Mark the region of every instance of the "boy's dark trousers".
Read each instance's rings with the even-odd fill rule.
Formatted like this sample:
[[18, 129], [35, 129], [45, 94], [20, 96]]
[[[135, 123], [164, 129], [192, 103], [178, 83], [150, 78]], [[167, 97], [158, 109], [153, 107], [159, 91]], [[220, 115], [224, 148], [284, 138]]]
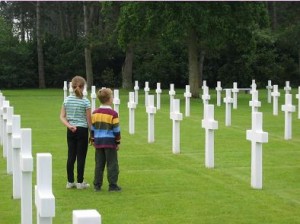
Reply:
[[85, 164], [88, 147], [88, 128], [81, 127], [77, 127], [77, 129], [74, 133], [68, 129], [67, 132], [68, 154], [67, 164], [67, 168], [68, 182], [73, 183], [74, 181], [74, 165], [77, 158], [77, 181], [78, 183], [82, 183], [84, 179], [84, 174]]
[[95, 171], [94, 184], [94, 188], [101, 188], [103, 181], [103, 175], [105, 167], [106, 164], [107, 166], [107, 177], [109, 184], [110, 187], [114, 187], [117, 186], [119, 171], [118, 158], [116, 149], [108, 148], [103, 148], [99, 149], [95, 149]]

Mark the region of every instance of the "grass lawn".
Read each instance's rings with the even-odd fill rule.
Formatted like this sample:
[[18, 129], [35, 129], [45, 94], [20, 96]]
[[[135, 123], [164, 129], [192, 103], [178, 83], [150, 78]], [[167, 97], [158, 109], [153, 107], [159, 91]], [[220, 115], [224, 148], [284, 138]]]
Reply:
[[[147, 116], [144, 104], [144, 91], [139, 92], [139, 104], [136, 109], [135, 135], [128, 134], [128, 91], [120, 90], [120, 117], [122, 136], [119, 158], [120, 171], [119, 184], [123, 188], [122, 192], [108, 192], [106, 176], [102, 192], [94, 192], [92, 188], [85, 190], [66, 190], [66, 161], [67, 157], [66, 130], [59, 120], [60, 109], [63, 99], [63, 89], [49, 89], [45, 90], [3, 90], [3, 94], [14, 108], [14, 114], [21, 114], [21, 128], [32, 128], [34, 166], [36, 166], [36, 153], [47, 152], [52, 153], [53, 191], [56, 202], [56, 214], [53, 224], [72, 224], [72, 211], [78, 209], [97, 209], [102, 216], [102, 224], [174, 224], [191, 223], [195, 224], [236, 223], [254, 224], [263, 223], [300, 223], [300, 121], [297, 117], [297, 112], [293, 114], [292, 140], [284, 140], [284, 114], [281, 110], [281, 106], [284, 102], [284, 94], [283, 90], [279, 99], [279, 116], [273, 116], [272, 104], [268, 104], [266, 90], [259, 90], [259, 96], [262, 106], [259, 111], [263, 112], [263, 130], [269, 133], [269, 142], [263, 145], [263, 190], [253, 190], [250, 185], [250, 157], [251, 143], [246, 140], [246, 130], [251, 128], [251, 110], [249, 103], [251, 95], [243, 93], [238, 93], [238, 109], [232, 109], [232, 126], [225, 127], [225, 104], [217, 108], [215, 91], [211, 90], [211, 98], [210, 103], [215, 104], [215, 117], [220, 127], [215, 132], [215, 169], [207, 169], [204, 165], [204, 131], [201, 127], [203, 112], [202, 99], [191, 99], [191, 116], [183, 118], [180, 124], [181, 132], [181, 153], [177, 155], [172, 154], [172, 122], [169, 117], [169, 99], [168, 90], [163, 90], [161, 101], [161, 109], [155, 114], [155, 143], [148, 143], [147, 130]], [[20, 223], [20, 200], [12, 200], [12, 176], [6, 174], [6, 161], [1, 155], [0, 160], [1, 185], [0, 190], [0, 224]], [[92, 184], [94, 172], [94, 150], [90, 145], [86, 163], [85, 180]], [[182, 90], [176, 90], [176, 98], [181, 98], [181, 111], [184, 115], [185, 103]], [[36, 223], [36, 211], [33, 203], [33, 222]], [[36, 171], [33, 175], [33, 187], [36, 183]], [[292, 101], [296, 104], [295, 94]]]

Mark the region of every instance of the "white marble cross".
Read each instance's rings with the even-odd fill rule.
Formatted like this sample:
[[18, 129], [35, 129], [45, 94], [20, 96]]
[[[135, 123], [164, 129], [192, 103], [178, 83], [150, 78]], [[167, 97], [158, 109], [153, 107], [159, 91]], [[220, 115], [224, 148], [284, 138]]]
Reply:
[[257, 90], [253, 90], [251, 91], [252, 99], [249, 103], [249, 106], [253, 107], [252, 108], [252, 112], [258, 112], [258, 108], [261, 107], [261, 103], [262, 102], [258, 101], [258, 92]]
[[68, 92], [68, 88], [67, 85], [68, 87], [67, 82], [68, 81], [64, 81], [64, 85], [63, 89], [64, 93], [64, 100], [67, 96], [68, 94], [67, 90]]
[[260, 112], [252, 112], [252, 129], [246, 131], [246, 139], [250, 141], [251, 141], [251, 187], [255, 189], [262, 189], [262, 143], [264, 143], [268, 142], [268, 133], [262, 131], [262, 113]]
[[[0, 94], [0, 143], [3, 147], [3, 126], [4, 124], [3, 121], [4, 123], [3, 118], [3, 104], [5, 100], [5, 98], [1, 92]], [[4, 152], [4, 149], [3, 150]]]
[[296, 95], [296, 99], [298, 99], [298, 119], [300, 119], [300, 85], [298, 88], [298, 93]]
[[231, 124], [231, 106], [233, 103], [233, 98], [231, 98], [231, 89], [226, 89], [226, 97], [224, 98], [224, 102], [226, 106], [225, 111], [225, 126], [230, 126]]
[[9, 101], [5, 100], [3, 102], [2, 112], [3, 126], [0, 127], [2, 129], [2, 133], [1, 133], [2, 135], [3, 141], [2, 145], [3, 143], [3, 157], [6, 158], [7, 158], [7, 140], [8, 142], [6, 129], [7, 119], [7, 109], [9, 106]]
[[155, 133], [154, 126], [154, 116], [156, 112], [156, 107], [154, 105], [154, 95], [148, 95], [148, 105], [146, 109], [146, 110], [148, 114], [148, 143], [150, 143], [154, 142], [154, 131]]
[[291, 90], [290, 83], [290, 81], [286, 81], [286, 84], [284, 88], [286, 94], [289, 94]]
[[52, 224], [52, 218], [55, 217], [55, 198], [52, 192], [52, 155], [49, 153], [37, 153], [37, 161], [36, 165], [37, 179], [37, 185], [35, 185], [35, 204], [37, 211], [37, 224]]
[[217, 87], [215, 88], [217, 93], [217, 106], [221, 106], [221, 91], [222, 93], [221, 81], [217, 81]]
[[12, 121], [13, 117], [14, 109], [13, 107], [7, 107], [7, 116], [6, 131], [7, 137], [6, 135], [7, 140], [6, 144], [7, 156], [7, 173], [11, 175], [13, 174], [12, 161]]
[[292, 95], [290, 94], [285, 94], [285, 105], [282, 105], [282, 111], [285, 112], [285, 124], [284, 139], [287, 140], [292, 138], [292, 112], [295, 112], [295, 107], [296, 106], [292, 105]]
[[190, 99], [191, 97], [190, 86], [188, 85], [185, 86], [185, 91], [184, 95], [185, 99], [185, 116], [188, 117], [190, 116]]
[[135, 110], [136, 106], [135, 99], [135, 93], [133, 92], [129, 92], [129, 100], [128, 104], [129, 112], [129, 134], [134, 134], [135, 132]]
[[30, 133], [32, 133], [30, 128], [22, 128], [21, 131], [21, 146], [20, 165], [22, 173], [21, 174], [21, 224], [32, 224], [32, 177], [33, 168], [32, 145], [32, 137], [31, 139], [32, 134]]
[[156, 106], [157, 104], [157, 110], [160, 110], [161, 102], [161, 95], [162, 91], [161, 88], [161, 84], [159, 83], [157, 83], [157, 87], [156, 90], [157, 98], [156, 96], [157, 100], [156, 102], [157, 102]]
[[84, 85], [83, 96], [86, 97], [87, 97], [88, 94], [87, 89], [87, 84]]
[[203, 94], [202, 97], [203, 103], [204, 105], [209, 103], [210, 97], [209, 92], [209, 88], [205, 85], [206, 86], [202, 86], [203, 90]]
[[206, 86], [207, 88], [207, 85], [206, 80], [203, 80], [202, 83], [202, 89], [203, 91]]
[[120, 104], [119, 91], [118, 89], [115, 89], [113, 95], [113, 101], [114, 109], [119, 115], [119, 106]]
[[180, 100], [178, 99], [174, 99], [173, 102], [173, 110], [170, 115], [170, 117], [173, 121], [172, 132], [172, 150], [173, 154], [177, 154], [180, 153], [180, 122], [182, 119], [182, 113], [180, 113]]
[[204, 118], [202, 121], [202, 128], [206, 129], [205, 130], [205, 166], [208, 168], [214, 168], [214, 130], [218, 129], [218, 122], [214, 120], [214, 105], [208, 104], [206, 105], [204, 105]]
[[148, 102], [147, 102], [150, 89], [149, 86], [149, 82], [145, 82], [144, 93], [145, 91], [145, 107], [149, 106], [148, 105]]
[[21, 197], [21, 182], [20, 184], [21, 178], [20, 158], [21, 148], [21, 116], [19, 115], [13, 115], [12, 124], [12, 146], [13, 152], [12, 156], [13, 178], [13, 198], [16, 199], [20, 199]]
[[233, 92], [233, 109], [237, 109], [237, 96], [239, 91], [238, 87], [237, 82], [234, 82], [233, 85], [232, 94]]
[[173, 110], [173, 101], [176, 93], [174, 88], [174, 84], [170, 84], [169, 97], [170, 95], [170, 114]]
[[93, 112], [95, 110], [96, 106], [96, 87], [95, 86], [91, 86], [91, 112]]
[[72, 87], [72, 82], [69, 82], [69, 95], [72, 95], [74, 91]]
[[101, 224], [101, 216], [98, 212], [97, 210], [93, 209], [88, 209], [86, 210], [73, 210], [72, 217], [72, 224]]
[[271, 83], [271, 80], [268, 80], [268, 85], [266, 86], [267, 92], [268, 96], [267, 94], [268, 99], [268, 103], [271, 103], [272, 102], [271, 98], [272, 100], [271, 94], [273, 87]]
[[280, 92], [278, 90], [278, 85], [274, 85], [273, 88], [273, 92], [271, 94], [273, 98], [273, 115], [278, 115], [278, 99], [280, 95]]
[[138, 81], [135, 81], [134, 91], [135, 93], [135, 102], [137, 106], [138, 104], [138, 94], [139, 88]]

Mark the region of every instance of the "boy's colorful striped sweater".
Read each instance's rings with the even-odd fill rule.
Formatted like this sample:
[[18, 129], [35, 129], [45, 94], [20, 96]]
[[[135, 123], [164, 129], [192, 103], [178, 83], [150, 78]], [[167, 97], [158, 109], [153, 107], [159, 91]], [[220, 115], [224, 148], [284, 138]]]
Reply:
[[94, 147], [97, 148], [110, 148], [115, 149], [120, 142], [121, 137], [120, 132], [119, 120], [118, 113], [115, 111], [109, 106], [101, 105], [98, 109], [94, 110], [92, 114], [92, 123], [91, 136], [94, 140]]

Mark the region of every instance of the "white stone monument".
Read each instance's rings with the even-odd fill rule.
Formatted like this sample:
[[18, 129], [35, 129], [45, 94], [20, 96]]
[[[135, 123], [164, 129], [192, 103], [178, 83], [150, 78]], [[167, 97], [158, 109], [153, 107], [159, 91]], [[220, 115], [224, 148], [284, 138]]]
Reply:
[[203, 91], [206, 86], [207, 88], [207, 85], [206, 80], [203, 80], [202, 83], [202, 89]]
[[135, 93], [133, 92], [129, 92], [129, 100], [128, 104], [129, 112], [129, 134], [134, 134], [135, 132], [135, 110], [136, 106], [135, 97]]
[[5, 100], [5, 98], [1, 92], [0, 95], [0, 143], [2, 147], [3, 145], [3, 121], [4, 123], [3, 118], [3, 104]]
[[250, 94], [252, 90], [255, 89], [256, 91], [256, 85], [257, 87], [256, 82], [253, 78], [252, 83], [250, 86], [251, 88]]
[[217, 81], [217, 87], [215, 88], [217, 93], [217, 106], [221, 106], [221, 91], [222, 93], [221, 81]]
[[114, 109], [119, 115], [119, 106], [120, 104], [119, 91], [118, 89], [115, 89], [114, 92], [113, 96], [114, 94], [113, 101]]
[[176, 93], [174, 89], [174, 84], [170, 84], [169, 97], [170, 95], [170, 114], [173, 110], [173, 101]]
[[145, 82], [144, 93], [145, 91], [145, 107], [147, 107], [148, 103], [149, 102], [147, 102], [150, 89], [149, 86], [149, 82]]
[[233, 85], [232, 94], [233, 92], [233, 109], [237, 109], [237, 98], [239, 90], [238, 87], [237, 82], [234, 82]]
[[32, 150], [31, 129], [29, 128], [22, 128], [21, 131], [21, 154], [20, 158], [21, 176], [21, 224], [32, 224], [32, 179], [33, 165]]
[[251, 141], [251, 187], [255, 189], [262, 189], [262, 143], [264, 143], [268, 142], [268, 133], [262, 131], [262, 113], [260, 112], [253, 112], [252, 115], [252, 129], [246, 131], [246, 136], [247, 140]]
[[6, 158], [7, 158], [7, 140], [8, 142], [6, 129], [7, 121], [7, 109], [9, 106], [9, 101], [5, 100], [3, 102], [2, 113], [3, 125], [4, 126], [0, 127], [2, 129], [2, 133], [3, 143], [2, 142], [3, 148], [3, 157]]
[[135, 104], [138, 105], [138, 97], [139, 99], [138, 94], [139, 88], [138, 81], [135, 81], [134, 91], [135, 93]]
[[202, 101], [203, 99], [203, 104], [205, 105], [209, 103], [210, 97], [209, 92], [209, 88], [205, 85], [206, 86], [202, 86], [203, 90]]
[[284, 88], [286, 94], [289, 94], [291, 90], [290, 83], [290, 81], [286, 81], [286, 84]]
[[67, 96], [68, 94], [67, 90], [68, 92], [68, 88], [67, 81], [64, 81], [64, 85], [63, 89], [64, 93], [64, 100]]
[[190, 116], [190, 100], [191, 96], [190, 87], [189, 85], [186, 85], [184, 96], [185, 98], [185, 116], [188, 117]]
[[155, 133], [154, 126], [154, 116], [156, 112], [156, 107], [154, 105], [154, 95], [148, 95], [148, 105], [146, 109], [146, 111], [148, 114], [148, 143], [150, 143], [154, 142], [154, 131]]
[[261, 107], [261, 103], [262, 102], [258, 101], [258, 92], [257, 90], [253, 90], [251, 91], [252, 99], [253, 100], [249, 101], [249, 106], [252, 108], [252, 112], [258, 112], [258, 108]]
[[7, 173], [11, 175], [13, 174], [12, 161], [12, 121], [13, 117], [14, 109], [13, 107], [7, 107], [7, 119], [6, 128], [7, 140], [6, 144], [7, 156]]
[[285, 105], [282, 105], [282, 111], [285, 112], [285, 124], [284, 139], [287, 140], [291, 139], [292, 137], [292, 113], [295, 112], [295, 107], [296, 106], [292, 105], [292, 95], [290, 94], [285, 94]]
[[156, 96], [157, 100], [157, 105], [156, 103], [157, 107], [157, 110], [160, 110], [161, 104], [161, 94], [162, 92], [161, 87], [161, 83], [157, 83], [156, 93], [157, 97]]
[[231, 89], [226, 89], [226, 97], [224, 98], [224, 102], [226, 106], [225, 107], [225, 126], [231, 126], [231, 106], [233, 103], [233, 98], [231, 96]]
[[278, 85], [274, 85], [273, 88], [273, 92], [271, 94], [273, 98], [273, 115], [278, 115], [278, 99], [280, 95], [280, 92], [278, 90]]
[[12, 150], [13, 152], [12, 157], [13, 177], [13, 198], [16, 199], [20, 199], [21, 197], [21, 182], [20, 184], [21, 178], [20, 158], [21, 148], [21, 116], [19, 115], [13, 115], [12, 124]]
[[87, 89], [87, 85], [85, 83], [83, 93], [84, 98], [85, 96], [86, 98], [88, 94]]
[[208, 168], [214, 168], [214, 130], [218, 129], [218, 122], [214, 120], [214, 105], [208, 104], [206, 105], [204, 105], [204, 118], [202, 121], [202, 128], [206, 129], [205, 130], [205, 166]]
[[298, 94], [297, 92], [296, 97], [298, 100], [298, 119], [300, 119], [300, 85], [298, 88]]
[[173, 102], [173, 110], [170, 115], [170, 119], [171, 118], [173, 122], [172, 131], [172, 150], [173, 154], [179, 154], [180, 152], [180, 122], [182, 119], [182, 113], [180, 113], [180, 100], [178, 99], [174, 99]]
[[72, 95], [74, 91], [72, 87], [72, 82], [69, 82], [69, 95]]
[[268, 80], [268, 85], [266, 86], [267, 92], [268, 96], [267, 94], [268, 99], [268, 103], [271, 103], [272, 101], [271, 93], [273, 88], [272, 83], [271, 85], [271, 80]]
[[97, 210], [93, 209], [88, 209], [86, 210], [73, 210], [72, 217], [72, 224], [101, 224], [101, 216], [98, 212]]
[[36, 166], [37, 174], [37, 185], [35, 185], [35, 204], [37, 212], [37, 224], [52, 224], [52, 218], [55, 217], [55, 198], [52, 192], [52, 155], [49, 153], [37, 153], [37, 162]]
[[91, 112], [93, 112], [96, 108], [96, 87], [95, 86], [91, 86]]

